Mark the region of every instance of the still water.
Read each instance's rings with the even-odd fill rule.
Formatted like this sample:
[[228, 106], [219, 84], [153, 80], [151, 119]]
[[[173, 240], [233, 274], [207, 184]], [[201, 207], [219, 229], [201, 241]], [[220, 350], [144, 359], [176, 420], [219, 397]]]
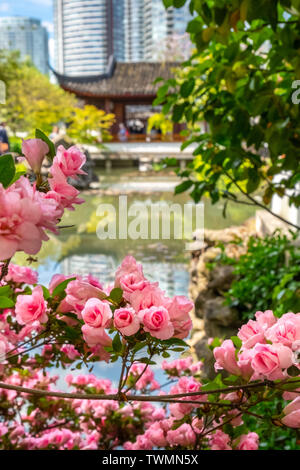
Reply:
[[[154, 240], [148, 239], [142, 239], [133, 240], [129, 238], [124, 240], [114, 239], [100, 240], [96, 234], [96, 230], [101, 218], [96, 211], [100, 204], [111, 204], [116, 210], [118, 219], [119, 194], [127, 194], [128, 208], [134, 203], [143, 203], [147, 207], [158, 202], [170, 205], [175, 203], [182, 207], [192, 201], [187, 193], [174, 195], [174, 189], [179, 180], [176, 176], [168, 173], [157, 173], [151, 172], [143, 173], [129, 169], [117, 169], [105, 174], [105, 170], [98, 170], [98, 176], [100, 183], [100, 190], [81, 194], [86, 203], [76, 207], [74, 211], [67, 211], [61, 223], [72, 227], [62, 229], [59, 236], [51, 236], [50, 241], [44, 244], [42, 251], [39, 256], [38, 270], [40, 275], [40, 282], [47, 284], [54, 273], [60, 272], [67, 275], [75, 273], [84, 274], [91, 273], [100, 278], [103, 283], [109, 284], [113, 279], [113, 272], [127, 254], [135, 256], [137, 260], [143, 263], [145, 274], [154, 280], [159, 282], [168, 295], [182, 295], [188, 293], [188, 266], [190, 254], [185, 249], [187, 240], [174, 239], [173, 226], [171, 226], [171, 236], [169, 240], [163, 239]], [[209, 229], [220, 229], [241, 223], [254, 213], [251, 207], [228, 204], [226, 219], [222, 216], [223, 206], [222, 202], [212, 206], [208, 200], [204, 202], [204, 228]], [[171, 219], [171, 225], [177, 222]]]
[[[83, 275], [90, 273], [97, 277], [105, 284], [112, 283], [115, 270], [125, 256], [130, 254], [143, 264], [145, 274], [149, 279], [159, 282], [160, 286], [168, 296], [179, 295], [188, 295], [189, 274], [188, 269], [190, 254], [185, 248], [186, 240], [148, 240], [101, 240], [97, 237], [96, 229], [100, 219], [96, 213], [99, 204], [111, 204], [118, 209], [119, 194], [128, 194], [128, 206], [137, 202], [148, 205], [163, 201], [169, 205], [176, 203], [182, 206], [191, 200], [189, 195], [185, 193], [174, 196], [174, 188], [179, 181], [176, 176], [169, 173], [156, 173], [152, 172], [142, 173], [132, 169], [114, 169], [107, 173], [103, 170], [98, 170], [97, 174], [100, 182], [100, 189], [82, 195], [86, 203], [76, 207], [75, 211], [68, 211], [60, 224], [73, 226], [62, 230], [60, 236], [51, 236], [49, 241], [45, 243], [39, 256], [38, 270], [40, 283], [47, 285], [53, 274], [58, 273], [69, 275], [74, 273]], [[223, 206], [222, 202], [212, 206], [208, 200], [204, 202], [204, 227], [208, 229], [220, 229], [241, 223], [254, 214], [252, 208], [242, 205], [228, 205], [226, 219], [222, 216]], [[95, 367], [93, 372], [116, 381], [121, 367], [117, 362], [109, 366], [104, 363]]]

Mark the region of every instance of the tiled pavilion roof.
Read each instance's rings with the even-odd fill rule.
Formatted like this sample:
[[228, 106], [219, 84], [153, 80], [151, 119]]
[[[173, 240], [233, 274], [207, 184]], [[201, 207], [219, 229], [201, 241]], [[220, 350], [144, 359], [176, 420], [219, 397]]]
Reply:
[[112, 60], [109, 65], [106, 73], [96, 76], [74, 77], [61, 75], [54, 71], [55, 74], [61, 87], [76, 94], [81, 96], [108, 97], [149, 97], [154, 97], [158, 88], [160, 83], [154, 84], [155, 79], [160, 77], [166, 80], [173, 76], [172, 71], [178, 64], [165, 62], [165, 63], [140, 62], [132, 63], [117, 63]]

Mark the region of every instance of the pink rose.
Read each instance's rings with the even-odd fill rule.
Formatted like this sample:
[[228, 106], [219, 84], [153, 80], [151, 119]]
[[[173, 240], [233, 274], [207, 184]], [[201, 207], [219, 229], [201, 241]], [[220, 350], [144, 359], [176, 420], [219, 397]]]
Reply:
[[154, 423], [150, 425], [149, 429], [146, 431], [145, 436], [152, 442], [153, 446], [164, 447], [167, 445], [167, 442], [164, 431], [161, 426], [159, 422], [154, 422]]
[[230, 340], [225, 340], [220, 347], [214, 348], [213, 353], [216, 361], [215, 366], [215, 370], [224, 369], [231, 373], [231, 374], [240, 375], [240, 370], [238, 366], [235, 354], [235, 348], [233, 342]]
[[281, 419], [282, 423], [289, 427], [294, 428], [300, 428], [300, 396], [296, 398], [284, 408], [283, 413], [284, 411], [285, 417]]
[[249, 320], [248, 323], [244, 324], [240, 329], [238, 333], [238, 337], [242, 340], [243, 344], [243, 347], [249, 349], [253, 347], [256, 343], [265, 343], [264, 332], [262, 326], [257, 321]]
[[109, 326], [110, 321], [112, 317], [112, 312], [108, 303], [100, 300], [96, 298], [90, 298], [86, 303], [84, 308], [82, 311], [82, 317], [85, 323], [89, 326], [95, 328], [103, 327], [104, 328]]
[[276, 323], [276, 318], [271, 310], [268, 310], [264, 312], [259, 311], [255, 313], [256, 320], [259, 324], [263, 330], [265, 330], [269, 328], [274, 324]]
[[282, 396], [284, 400], [288, 400], [286, 401], [292, 400], [300, 396], [300, 388], [296, 389], [294, 390], [296, 391], [285, 391]]
[[39, 204], [34, 199], [34, 193], [29, 181], [24, 177], [22, 177], [14, 184], [5, 190], [0, 183], [0, 262], [12, 257], [16, 251], [23, 251], [29, 254], [35, 254], [40, 250], [42, 242], [45, 236], [39, 225], [41, 218], [42, 210]]
[[167, 440], [171, 446], [174, 446], [179, 445], [185, 447], [189, 446], [195, 443], [196, 439], [196, 436], [192, 428], [189, 424], [185, 423], [184, 423], [175, 430], [171, 430], [167, 432]]
[[142, 278], [144, 278], [143, 274], [142, 265], [136, 262], [135, 258], [129, 255], [124, 258], [121, 265], [118, 268], [116, 272], [115, 279], [115, 287], [120, 287], [120, 282], [123, 277], [129, 274], [134, 274], [141, 277]]
[[8, 428], [4, 423], [0, 423], [0, 437], [4, 435], [8, 432]]
[[26, 337], [30, 338], [34, 332], [39, 333], [43, 330], [43, 325], [42, 327], [41, 323], [37, 320], [32, 323], [28, 324], [27, 324], [22, 328], [18, 335], [18, 339], [19, 341], [23, 341]]
[[186, 338], [189, 334], [192, 328], [193, 324], [191, 319], [188, 315], [186, 319], [187, 320], [176, 321], [178, 320], [171, 320], [174, 329], [174, 333], [173, 336], [177, 338], [182, 339]]
[[17, 322], [21, 325], [25, 325], [34, 323], [35, 321], [39, 321], [41, 323], [46, 323], [48, 319], [47, 312], [46, 314], [47, 304], [45, 300], [44, 300], [42, 287], [37, 285], [33, 290], [31, 295], [18, 295], [15, 309]]
[[191, 301], [184, 296], [175, 296], [169, 303], [166, 308], [167, 308], [170, 316], [170, 319], [179, 321], [181, 320], [185, 320], [190, 317], [188, 316], [189, 312], [193, 309], [194, 305]]
[[115, 310], [114, 315], [114, 325], [123, 335], [128, 336], [134, 335], [139, 330], [140, 326], [140, 321], [136, 313], [132, 308], [128, 307], [129, 308], [122, 308]]
[[253, 357], [251, 363], [251, 365], [255, 373], [255, 378], [261, 376], [267, 377], [270, 380], [274, 380], [283, 378], [284, 376], [282, 369], [286, 369], [292, 365], [293, 361], [293, 357], [291, 349], [281, 344], [259, 344], [259, 343], [254, 346], [253, 351]]
[[24, 266], [20, 266], [10, 263], [8, 269], [8, 273], [5, 279], [7, 282], [11, 281], [15, 283], [26, 284], [36, 284], [38, 279], [38, 273], [30, 268]]
[[241, 434], [239, 443], [237, 447], [238, 450], [256, 450], [258, 449], [259, 441], [259, 437], [255, 432], [251, 432], [246, 435], [242, 435]]
[[138, 290], [140, 291], [144, 289], [149, 283], [143, 276], [142, 274], [135, 272], [124, 275], [120, 279], [120, 287], [122, 288], [124, 295], [123, 295], [126, 300], [130, 300], [130, 294]]
[[22, 140], [22, 152], [24, 155], [33, 171], [37, 174], [40, 173], [42, 163], [45, 157], [49, 151], [48, 145], [41, 139], [36, 138], [34, 139]]
[[239, 353], [238, 360], [238, 366], [242, 377], [248, 380], [252, 377], [254, 371], [253, 370], [251, 363], [253, 355], [252, 349], [245, 349], [245, 350]]
[[86, 160], [86, 156], [75, 146], [71, 146], [67, 151], [61, 144], [57, 149], [57, 153], [53, 161], [53, 165], [57, 165], [66, 177], [73, 177], [79, 174], [87, 174], [80, 168], [85, 164]]
[[300, 314], [288, 313], [278, 319], [277, 323], [275, 324], [266, 331], [266, 338], [274, 343], [281, 343], [286, 346], [291, 347], [295, 341], [300, 340]]
[[289, 427], [296, 428], [300, 428], [300, 397], [298, 396], [295, 400], [286, 406], [283, 411], [286, 415], [282, 420], [283, 424], [284, 424]]
[[154, 374], [150, 367], [148, 365], [145, 370], [145, 364], [141, 363], [133, 363], [130, 369], [130, 375], [132, 375], [136, 380], [141, 374], [141, 376], [137, 382], [136, 381], [135, 387], [137, 390], [141, 390], [147, 388], [145, 387], [150, 386], [151, 391], [161, 387], [157, 383], [154, 378]]
[[209, 437], [209, 441], [211, 449], [212, 450], [232, 450], [232, 449], [229, 444], [230, 442], [230, 436], [222, 431], [221, 430], [217, 430], [214, 434]]
[[91, 347], [99, 345], [106, 346], [110, 346], [112, 343], [111, 339], [106, 333], [104, 328], [100, 327], [101, 328], [94, 328], [86, 324], [82, 326], [82, 331], [85, 342]]
[[69, 283], [66, 289], [66, 293], [67, 295], [65, 299], [67, 304], [71, 305], [74, 310], [78, 313], [81, 313], [86, 303], [90, 298], [94, 298], [103, 299], [105, 295], [100, 288], [93, 286], [87, 279], [80, 278], [70, 282]]
[[68, 183], [66, 177], [58, 166], [54, 164], [50, 170], [52, 176], [49, 180], [50, 187], [52, 191], [58, 194], [60, 199], [60, 203], [63, 209], [67, 208], [74, 211], [73, 204], [80, 204], [84, 202], [84, 200], [78, 198], [79, 191], [74, 187]]
[[68, 277], [62, 274], [56, 274], [52, 276], [49, 286], [49, 290], [51, 294], [52, 294], [55, 288], [60, 284], [67, 279], [68, 279]]
[[153, 283], [148, 285], [141, 290], [137, 290], [130, 294], [129, 301], [131, 305], [137, 313], [141, 310], [149, 308], [153, 306], [164, 306], [167, 300], [164, 296], [164, 294], [158, 286], [158, 283]]
[[[197, 392], [201, 390], [201, 383], [197, 381], [194, 377], [184, 377], [186, 376], [180, 378], [177, 384], [170, 389], [170, 394], [179, 394], [192, 393]], [[177, 419], [181, 419], [188, 414], [199, 405], [185, 403], [186, 399], [188, 401], [192, 398], [188, 396], [185, 398], [184, 396], [181, 400], [181, 403], [173, 403], [169, 405], [170, 411], [172, 415]], [[196, 395], [192, 397], [194, 401], [198, 400], [203, 402], [207, 400], [207, 394], [203, 395]]]
[[166, 308], [153, 306], [147, 309], [141, 310], [138, 314], [139, 317], [144, 326], [144, 330], [149, 333], [154, 337], [163, 340], [171, 338], [174, 332], [173, 324], [170, 321], [169, 314]]
[[60, 348], [61, 352], [63, 352], [70, 360], [74, 360], [76, 357], [80, 356], [80, 354], [72, 344], [65, 344]]

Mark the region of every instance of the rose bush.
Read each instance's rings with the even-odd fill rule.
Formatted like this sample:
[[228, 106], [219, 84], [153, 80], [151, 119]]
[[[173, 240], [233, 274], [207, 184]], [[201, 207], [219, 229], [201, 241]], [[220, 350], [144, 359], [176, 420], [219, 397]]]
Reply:
[[[59, 147], [55, 156], [50, 141], [39, 132], [45, 145], [35, 139], [23, 142], [23, 152], [36, 175], [13, 175], [10, 181], [2, 181], [0, 188], [0, 322], [0, 448], [5, 449], [149, 449], [158, 448], [171, 449], [256, 450], [259, 445], [258, 433], [247, 425], [249, 416], [281, 428], [300, 429], [299, 375], [300, 313], [287, 313], [278, 319], [272, 311], [256, 312], [256, 319], [242, 326], [236, 336], [222, 342], [216, 338], [209, 346], [214, 350], [216, 377], [212, 382], [201, 375], [201, 361], [196, 363], [189, 357], [166, 361], [172, 354], [184, 352], [192, 325], [190, 313], [194, 305], [183, 296], [167, 297], [157, 283], [150, 282], [144, 275], [142, 266], [131, 256], [126, 256], [116, 273], [114, 285], [107, 287], [91, 275], [85, 277], [54, 275], [48, 286], [39, 285], [37, 275], [31, 268], [14, 265], [10, 259], [18, 249], [30, 254], [37, 254], [43, 240], [47, 239], [46, 230], [57, 231], [64, 211], [81, 202], [76, 189], [67, 180], [81, 173], [86, 157], [76, 148], [66, 149]], [[115, 385], [109, 380], [96, 377], [91, 371], [99, 361], [120, 363], [119, 383]], [[89, 373], [71, 373], [64, 378], [71, 391], [59, 390], [58, 375], [51, 375], [51, 369], [79, 369], [89, 367]], [[272, 405], [279, 396], [286, 404], [269, 416], [257, 413], [257, 404]], [[151, 367], [162, 359], [161, 368], [167, 376], [166, 384], [160, 385]], [[40, 166], [47, 150], [51, 165], [47, 176], [41, 176]]]

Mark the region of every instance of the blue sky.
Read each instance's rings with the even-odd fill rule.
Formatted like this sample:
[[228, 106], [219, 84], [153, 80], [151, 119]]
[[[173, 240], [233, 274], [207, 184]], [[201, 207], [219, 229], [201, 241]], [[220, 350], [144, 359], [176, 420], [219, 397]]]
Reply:
[[40, 19], [45, 27], [48, 29], [49, 35], [49, 52], [52, 59], [53, 53], [53, 21], [52, 0], [0, 0], [0, 17], [7, 16], [16, 16], [14, 15], [25, 16]]
[[52, 23], [52, 0], [0, 0], [0, 16], [9, 16], [13, 15], [28, 16], [40, 19], [46, 22]]

